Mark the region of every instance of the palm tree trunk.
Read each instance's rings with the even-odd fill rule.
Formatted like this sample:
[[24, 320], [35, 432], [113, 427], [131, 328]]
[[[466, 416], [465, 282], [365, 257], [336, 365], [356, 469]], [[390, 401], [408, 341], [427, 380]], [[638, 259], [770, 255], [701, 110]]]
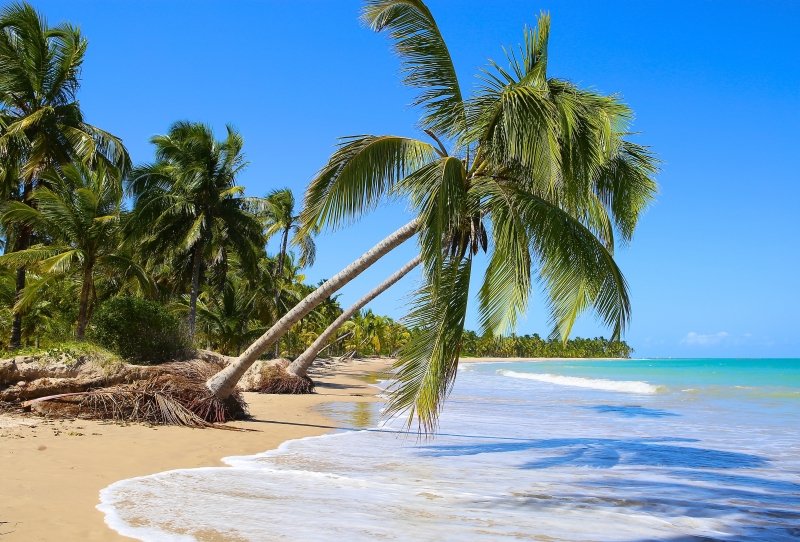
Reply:
[[[21, 312], [14, 310], [13, 316], [10, 341], [9, 345], [11, 349], [17, 349], [21, 347], [22, 329], [22, 316]], [[26, 283], [26, 270], [23, 266], [16, 270], [16, 278], [14, 304], [16, 304], [20, 299], [22, 295], [22, 291], [25, 287]]]
[[83, 340], [88, 322], [89, 314], [89, 299], [92, 288], [92, 266], [87, 264], [84, 269], [83, 278], [80, 297], [78, 319], [77, 323], [76, 336], [77, 340]]
[[[13, 316], [10, 341], [9, 345], [11, 349], [17, 349], [21, 347], [23, 314], [15, 309]], [[29, 226], [22, 225], [20, 228], [19, 236], [15, 244], [16, 251], [24, 250], [30, 247], [32, 231]], [[14, 305], [22, 298], [22, 292], [26, 285], [26, 269], [24, 266], [17, 268], [16, 273], [15, 292]]]
[[192, 272], [190, 298], [190, 305], [188, 319], [188, 332], [190, 341], [194, 340], [196, 321], [196, 309], [199, 292], [199, 283], [202, 253], [199, 244], [194, 247], [192, 266]]
[[[22, 329], [22, 324], [23, 314], [17, 311], [14, 311], [9, 347], [13, 350], [21, 347]], [[16, 247], [16, 251], [24, 250], [30, 247], [33, 233], [31, 227], [23, 224], [20, 228], [19, 235], [15, 243]], [[19, 267], [16, 272], [15, 295], [14, 302], [15, 306], [20, 299], [26, 284], [26, 267]], [[35, 179], [31, 179], [24, 181], [22, 197], [22, 201], [35, 208], [35, 202], [31, 200]]]
[[237, 360], [210, 378], [206, 384], [209, 390], [218, 398], [225, 399], [232, 393], [241, 377], [257, 358], [279, 338], [289, 331], [293, 324], [300, 320], [331, 295], [356, 277], [383, 256], [410, 238], [417, 232], [419, 225], [418, 219], [414, 219], [384, 239], [360, 257], [324, 283], [289, 311], [241, 354]]
[[[287, 249], [290, 228], [288, 225], [284, 230], [282, 238], [282, 242], [280, 251], [276, 276], [276, 284], [274, 300], [275, 309], [277, 313], [281, 290], [280, 282], [282, 275]], [[275, 342], [274, 358], [278, 358], [280, 354], [280, 337]]]
[[421, 263], [421, 257], [417, 256], [406, 264], [374, 289], [360, 299], [346, 310], [324, 330], [306, 350], [288, 366], [287, 372], [299, 376], [305, 376], [308, 369], [312, 364], [319, 353], [344, 323], [348, 321], [355, 313], [392, 286]]

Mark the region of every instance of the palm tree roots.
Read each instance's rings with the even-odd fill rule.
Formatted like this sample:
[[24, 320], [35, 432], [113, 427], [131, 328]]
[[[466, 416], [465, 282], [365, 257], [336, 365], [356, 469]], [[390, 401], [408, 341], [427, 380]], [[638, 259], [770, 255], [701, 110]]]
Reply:
[[184, 363], [174, 363], [168, 370], [144, 380], [85, 392], [61, 394], [28, 401], [27, 406], [38, 413], [48, 416], [147, 423], [157, 425], [174, 425], [194, 427], [224, 427], [216, 424], [248, 417], [247, 405], [239, 392], [235, 392], [225, 400], [221, 400], [212, 395], [204, 384], [210, 368]]
[[315, 385], [313, 381], [307, 376], [297, 376], [287, 372], [284, 368], [279, 365], [272, 365], [263, 367], [261, 372], [258, 384], [255, 390], [260, 393], [273, 394], [308, 394], [313, 393]]

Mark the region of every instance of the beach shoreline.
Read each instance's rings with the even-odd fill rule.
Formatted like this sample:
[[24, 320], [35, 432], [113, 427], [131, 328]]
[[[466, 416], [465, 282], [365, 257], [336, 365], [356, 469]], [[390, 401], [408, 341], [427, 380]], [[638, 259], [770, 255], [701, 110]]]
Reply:
[[629, 358], [612, 358], [604, 357], [600, 358], [582, 357], [540, 357], [536, 358], [520, 357], [460, 357], [458, 363], [487, 363], [491, 362], [500, 363], [525, 362], [539, 362], [562, 361], [629, 361]]
[[338, 425], [321, 412], [320, 405], [337, 402], [375, 402], [380, 389], [367, 383], [367, 378], [385, 372], [393, 360], [384, 358], [353, 361], [321, 368], [314, 378], [317, 385], [316, 393], [308, 395], [268, 395], [245, 393], [253, 419], [230, 424], [250, 431], [231, 431], [158, 426], [153, 427], [137, 424], [124, 425], [90, 420], [49, 420], [41, 418], [0, 415], [0, 453], [4, 474], [0, 505], [0, 541], [41, 541], [56, 540], [109, 541], [128, 540], [105, 525], [103, 514], [95, 508], [99, 501], [99, 490], [119, 480], [175, 469], [224, 466], [223, 457], [255, 454], [276, 448], [286, 441], [325, 434], [337, 429]]

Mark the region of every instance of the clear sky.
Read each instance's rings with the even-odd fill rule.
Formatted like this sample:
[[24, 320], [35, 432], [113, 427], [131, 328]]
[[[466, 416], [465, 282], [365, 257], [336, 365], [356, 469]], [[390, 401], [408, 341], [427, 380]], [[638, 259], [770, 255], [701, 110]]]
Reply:
[[[641, 356], [800, 356], [799, 291], [800, 270], [798, 136], [800, 117], [800, 1], [651, 2], [519, 0], [429, 0], [467, 90], [476, 86], [475, 75], [488, 58], [503, 59], [502, 47], [520, 43], [524, 24], [532, 25], [541, 9], [552, 13], [549, 74], [607, 93], [618, 93], [635, 110], [638, 141], [651, 146], [663, 162], [658, 200], [644, 217], [633, 244], [617, 253], [632, 290], [633, 321], [626, 338]], [[227, 122], [241, 130], [250, 166], [240, 179], [250, 195], [262, 195], [273, 188], [289, 186], [300, 199], [307, 182], [325, 162], [339, 136], [369, 133], [419, 136], [416, 111], [409, 107], [413, 94], [399, 83], [398, 66], [385, 36], [372, 33], [358, 23], [359, 0], [163, 1], [33, 1], [52, 24], [67, 20], [81, 28], [89, 41], [79, 97], [89, 121], [122, 137], [136, 162], [153, 159], [149, 138], [181, 119], [207, 122], [221, 134]], [[353, 228], [319, 237], [318, 263], [306, 273], [311, 282], [330, 276], [409, 218], [403, 204], [386, 206]], [[346, 288], [339, 299], [347, 305], [414, 255], [414, 245], [409, 242]], [[375, 311], [400, 318], [416, 277], [410, 276], [372, 304]], [[546, 311], [537, 295], [519, 333], [549, 332]], [[580, 321], [575, 333], [584, 337], [608, 333], [590, 317]], [[478, 328], [474, 303], [468, 318], [468, 327]]]

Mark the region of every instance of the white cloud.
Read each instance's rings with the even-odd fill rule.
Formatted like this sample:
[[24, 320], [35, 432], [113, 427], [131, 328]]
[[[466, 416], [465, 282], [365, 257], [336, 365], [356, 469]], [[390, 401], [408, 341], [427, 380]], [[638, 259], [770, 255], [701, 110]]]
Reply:
[[730, 337], [729, 333], [725, 331], [721, 331], [716, 333], [707, 334], [703, 334], [692, 331], [687, 333], [685, 337], [681, 341], [682, 344], [701, 346], [717, 345]]

